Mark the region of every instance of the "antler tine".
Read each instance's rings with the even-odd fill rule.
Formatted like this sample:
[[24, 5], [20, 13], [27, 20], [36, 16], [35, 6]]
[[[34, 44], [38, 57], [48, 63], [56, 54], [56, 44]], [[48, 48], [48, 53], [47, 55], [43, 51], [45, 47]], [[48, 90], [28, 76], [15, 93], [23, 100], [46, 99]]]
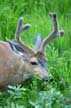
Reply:
[[57, 17], [55, 13], [51, 13], [49, 14], [52, 19], [53, 23], [53, 27], [54, 27], [53, 31], [49, 36], [44, 39], [40, 47], [40, 51], [44, 53], [47, 45], [48, 43], [49, 42], [53, 39], [57, 37], [58, 36], [63, 36], [64, 35], [64, 31], [63, 30], [59, 30], [58, 28]]
[[18, 22], [18, 25], [16, 30], [15, 37], [17, 42], [24, 51], [29, 55], [33, 54], [34, 53], [32, 49], [25, 45], [20, 39], [20, 33], [24, 31], [25, 30], [27, 30], [30, 26], [30, 24], [23, 25], [23, 18], [21, 16]]

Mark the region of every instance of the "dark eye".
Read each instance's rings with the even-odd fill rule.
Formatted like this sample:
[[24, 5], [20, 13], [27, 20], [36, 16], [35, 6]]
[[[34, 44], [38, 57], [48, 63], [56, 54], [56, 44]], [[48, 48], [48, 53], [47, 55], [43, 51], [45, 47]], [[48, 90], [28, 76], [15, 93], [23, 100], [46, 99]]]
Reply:
[[38, 63], [34, 61], [32, 61], [31, 64], [34, 65], [38, 65]]

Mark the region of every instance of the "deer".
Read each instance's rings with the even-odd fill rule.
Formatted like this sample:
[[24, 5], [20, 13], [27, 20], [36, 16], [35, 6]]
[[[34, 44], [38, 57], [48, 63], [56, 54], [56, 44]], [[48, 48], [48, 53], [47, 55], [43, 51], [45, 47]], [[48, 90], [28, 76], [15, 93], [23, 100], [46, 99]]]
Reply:
[[16, 42], [10, 41], [11, 40], [4, 41], [0, 41], [0, 89], [7, 89], [8, 87], [8, 85], [15, 85], [24, 83], [27, 79], [31, 79], [34, 75], [38, 74], [39, 78], [44, 79], [46, 79], [49, 75], [46, 59], [46, 48], [49, 42], [55, 38], [61, 36], [65, 35], [63, 30], [59, 30], [57, 19], [57, 17], [56, 13], [51, 13], [49, 14], [52, 20], [53, 25], [53, 29], [52, 33], [48, 36], [47, 35], [45, 39], [41, 40], [40, 36], [37, 36], [36, 41], [36, 45], [34, 49], [29, 47], [24, 43], [22, 41], [20, 38], [20, 35], [21, 33], [29, 28], [30, 28], [30, 24], [27, 24], [23, 25], [23, 19], [21, 16], [19, 19], [16, 30], [15, 35]]

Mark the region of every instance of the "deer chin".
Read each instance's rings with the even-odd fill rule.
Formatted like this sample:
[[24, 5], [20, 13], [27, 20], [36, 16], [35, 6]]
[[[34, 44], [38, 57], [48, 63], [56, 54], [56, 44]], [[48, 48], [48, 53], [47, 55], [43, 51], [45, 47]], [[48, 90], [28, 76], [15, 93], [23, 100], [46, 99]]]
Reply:
[[23, 76], [23, 80], [26, 80], [31, 78], [35, 75], [33, 73], [29, 72], [24, 72]]

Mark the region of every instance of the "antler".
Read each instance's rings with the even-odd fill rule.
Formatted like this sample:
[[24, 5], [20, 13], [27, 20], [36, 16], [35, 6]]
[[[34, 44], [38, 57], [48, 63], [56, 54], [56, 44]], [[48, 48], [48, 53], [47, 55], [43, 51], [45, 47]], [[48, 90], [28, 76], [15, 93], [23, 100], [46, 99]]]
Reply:
[[32, 49], [25, 45], [20, 39], [20, 33], [24, 31], [25, 30], [27, 30], [30, 26], [30, 24], [23, 25], [23, 18], [21, 17], [18, 22], [18, 25], [16, 30], [15, 37], [17, 42], [24, 51], [29, 55], [33, 54], [34, 53]]
[[59, 30], [58, 27], [57, 18], [55, 13], [51, 13], [49, 14], [52, 19], [53, 23], [54, 30], [53, 31], [49, 36], [44, 39], [40, 47], [40, 50], [43, 54], [45, 51], [46, 47], [48, 43], [49, 42], [53, 39], [57, 37], [58, 36], [63, 36], [64, 35], [64, 31], [63, 30]]

